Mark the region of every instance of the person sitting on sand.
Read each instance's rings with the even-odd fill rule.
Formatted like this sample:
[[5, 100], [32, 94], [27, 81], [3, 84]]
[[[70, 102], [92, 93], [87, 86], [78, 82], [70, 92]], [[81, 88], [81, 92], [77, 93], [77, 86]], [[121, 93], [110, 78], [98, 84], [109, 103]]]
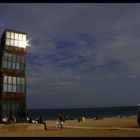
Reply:
[[10, 116], [8, 121], [11, 125], [12, 123], [15, 124], [16, 122], [16, 118], [13, 114], [12, 116]]
[[29, 116], [27, 114], [26, 120], [27, 118], [27, 122], [29, 122]]
[[8, 124], [8, 119], [6, 115], [5, 114], [2, 118], [1, 122], [3, 123], [1, 124]]
[[16, 121], [16, 118], [13, 114], [12, 119], [12, 123], [14, 123], [15, 125]]
[[32, 123], [32, 118], [28, 118], [30, 117], [27, 115], [27, 119], [26, 117], [28, 123]]
[[38, 124], [44, 124], [44, 129], [47, 130], [47, 128], [46, 123], [42, 120], [42, 116], [40, 115], [38, 119], [36, 120]]
[[62, 114], [58, 114], [57, 122], [56, 127], [56, 128], [61, 127], [59, 128], [63, 129], [64, 122], [65, 120], [63, 115]]
[[27, 117], [27, 121], [28, 123], [37, 124], [37, 121], [32, 119], [33, 118], [29, 118], [28, 114]]

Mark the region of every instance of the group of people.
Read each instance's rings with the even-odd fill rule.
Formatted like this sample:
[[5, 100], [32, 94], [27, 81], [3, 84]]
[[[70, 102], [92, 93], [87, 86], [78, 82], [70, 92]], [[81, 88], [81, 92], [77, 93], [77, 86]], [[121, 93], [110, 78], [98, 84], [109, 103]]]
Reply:
[[[15, 124], [17, 121], [15, 116], [14, 115], [10, 115], [8, 118], [6, 115], [2, 115], [4, 116], [1, 116], [0, 121], [0, 123], [5, 124]], [[27, 121], [28, 123], [37, 124], [44, 124], [44, 129], [47, 130], [47, 126], [45, 121], [42, 120], [42, 116], [40, 114], [38, 118], [34, 120], [35, 119], [29, 118], [28, 114], [27, 116]], [[58, 114], [58, 116], [56, 122], [56, 128], [58, 128], [63, 129], [64, 121], [65, 123], [65, 118], [63, 114]]]
[[10, 115], [8, 118], [6, 115], [2, 115], [4, 116], [1, 116], [0, 123], [5, 124], [15, 124], [16, 122], [16, 117], [14, 115]]
[[[29, 118], [28, 114], [27, 116], [27, 121], [28, 123], [37, 124], [44, 124], [44, 129], [47, 130], [47, 128], [46, 121], [45, 123], [42, 119], [42, 116], [41, 115], [36, 119], [35, 120], [31, 118]], [[56, 124], [56, 128], [60, 128], [63, 129], [64, 122], [65, 120], [64, 115], [60, 114], [59, 113], [57, 119]]]
[[27, 121], [28, 123], [39, 124], [44, 124], [44, 129], [47, 130], [47, 128], [46, 123], [42, 120], [42, 116], [41, 115], [35, 120], [34, 121], [31, 117], [30, 119], [28, 115], [27, 116]]

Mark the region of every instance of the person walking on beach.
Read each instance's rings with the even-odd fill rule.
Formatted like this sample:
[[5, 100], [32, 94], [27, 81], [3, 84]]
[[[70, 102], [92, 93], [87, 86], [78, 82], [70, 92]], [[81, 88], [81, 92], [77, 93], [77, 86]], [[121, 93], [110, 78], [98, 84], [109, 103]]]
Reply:
[[38, 123], [39, 124], [44, 124], [44, 129], [47, 130], [47, 128], [46, 123], [42, 120], [42, 116], [40, 115], [38, 119], [36, 120]]
[[62, 130], [63, 128], [64, 122], [65, 120], [63, 115], [62, 114], [58, 114], [57, 122], [56, 127], [57, 128], [59, 128], [59, 126]]

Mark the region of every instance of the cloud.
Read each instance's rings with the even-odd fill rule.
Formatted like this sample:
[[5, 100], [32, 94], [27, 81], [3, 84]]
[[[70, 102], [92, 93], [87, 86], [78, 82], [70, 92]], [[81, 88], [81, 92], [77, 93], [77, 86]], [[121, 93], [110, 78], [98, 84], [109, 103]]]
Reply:
[[[28, 36], [30, 40], [30, 47], [27, 51], [27, 63], [26, 67], [28, 98], [29, 107], [37, 107], [36, 102], [41, 101], [39, 107], [55, 107], [51, 101], [57, 102], [58, 98], [59, 107], [67, 106], [75, 106], [79, 107], [86, 106], [100, 106], [119, 105], [127, 104], [130, 105], [137, 103], [138, 95], [137, 91], [139, 91], [140, 64], [139, 29], [140, 23], [139, 12], [140, 14], [139, 4], [82, 4], [48, 4], [50, 3], [42, 4], [0, 4], [1, 22], [0, 29], [7, 27], [28, 32]], [[101, 98], [102, 95], [105, 98]]]

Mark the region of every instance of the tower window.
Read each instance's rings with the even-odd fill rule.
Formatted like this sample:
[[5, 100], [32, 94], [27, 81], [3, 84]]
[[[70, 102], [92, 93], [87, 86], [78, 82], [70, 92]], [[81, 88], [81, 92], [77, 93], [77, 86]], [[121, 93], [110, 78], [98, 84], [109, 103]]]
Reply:
[[22, 70], [23, 71], [24, 70], [25, 56], [24, 55], [14, 54], [7, 53], [5, 52], [3, 56], [2, 65], [3, 68], [13, 69], [18, 70]]
[[25, 78], [23, 77], [16, 77], [8, 76], [4, 75], [3, 87], [5, 88], [3, 88], [4, 92], [25, 92]]
[[21, 34], [12, 32], [7, 31], [9, 32], [6, 32], [6, 45], [11, 46], [19, 47], [24, 48], [26, 48], [26, 35], [25, 34]]

